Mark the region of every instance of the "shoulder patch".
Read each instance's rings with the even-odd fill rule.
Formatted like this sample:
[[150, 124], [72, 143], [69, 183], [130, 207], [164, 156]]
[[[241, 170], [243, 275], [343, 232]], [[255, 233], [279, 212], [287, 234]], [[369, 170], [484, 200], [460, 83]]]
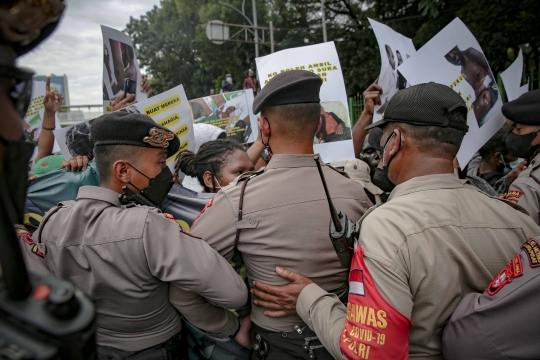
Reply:
[[522, 245], [522, 249], [524, 249], [528, 257], [529, 261], [531, 267], [536, 267], [540, 266], [540, 247], [536, 239], [530, 239]]
[[213, 203], [215, 196], [210, 199], [210, 200], [204, 207], [201, 211], [197, 216], [193, 222], [192, 222], [191, 226], [192, 228], [195, 223], [201, 216], [205, 211], [213, 205]]
[[32, 253], [42, 258], [44, 258], [44, 253], [39, 250], [38, 246], [34, 243], [32, 235], [27, 229], [20, 225], [15, 225], [15, 228], [16, 234], [19, 240], [22, 241], [29, 246], [30, 246], [31, 250]]
[[163, 214], [165, 218], [175, 220], [173, 215], [172, 215], [168, 213], [161, 213]]
[[512, 201], [517, 203], [518, 199], [523, 195], [524, 195], [524, 192], [519, 190], [509, 190], [505, 196], [505, 199]]
[[511, 260], [499, 274], [498, 276], [493, 279], [486, 289], [487, 293], [492, 296], [499, 292], [505, 284], [509, 283], [512, 279], [523, 275], [523, 268], [520, 254], [519, 254]]

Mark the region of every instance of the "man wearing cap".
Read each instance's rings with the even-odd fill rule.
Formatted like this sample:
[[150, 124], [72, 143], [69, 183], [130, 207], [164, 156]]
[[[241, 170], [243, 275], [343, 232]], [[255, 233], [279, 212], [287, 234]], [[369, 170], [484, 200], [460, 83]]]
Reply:
[[[243, 282], [228, 263], [202, 240], [182, 231], [172, 217], [162, 213], [156, 206], [161, 204], [173, 183], [172, 174], [165, 162], [179, 149], [179, 139], [174, 133], [158, 125], [148, 115], [114, 112], [96, 119], [91, 126], [95, 160], [100, 177], [100, 186], [81, 186], [76, 201], [67, 201], [59, 204], [45, 215], [33, 238], [42, 256], [33, 256], [35, 267], [45, 268], [60, 277], [70, 281], [94, 299], [96, 305], [97, 319], [96, 339], [99, 359], [149, 358], [164, 357], [183, 359], [186, 340], [180, 335], [181, 319], [175, 305], [196, 321], [202, 316], [209, 328], [219, 328], [231, 335], [239, 330], [238, 320], [229, 320], [228, 311], [218, 308], [216, 312], [197, 313], [197, 307], [206, 302], [203, 297], [216, 306], [234, 308], [244, 305], [247, 299], [247, 291]], [[141, 206], [136, 202], [150, 205]]]
[[[329, 238], [330, 214], [323, 186], [314, 160], [313, 141], [320, 117], [320, 104], [319, 93], [322, 82], [320, 77], [308, 71], [292, 70], [277, 75], [265, 86], [256, 98], [253, 106], [254, 113], [260, 113], [259, 124], [261, 141], [272, 155], [270, 162], [262, 171], [244, 174], [219, 192], [195, 222], [191, 229], [194, 234], [202, 237], [229, 261], [240, 252], [246, 267], [249, 281], [261, 281], [274, 284], [286, 283], [274, 271], [276, 265], [286, 266], [309, 275], [322, 288], [345, 300], [347, 292], [347, 269], [341, 266]], [[332, 359], [331, 355], [322, 347], [316, 336], [296, 314], [279, 319], [274, 319], [263, 315], [266, 309], [255, 302], [252, 306], [252, 319], [255, 335], [254, 358], [277, 359], [309, 358], [314, 355], [318, 359]], [[353, 221], [357, 221], [371, 204], [359, 183], [349, 179], [329, 167], [323, 166], [323, 172], [336, 208], [342, 211]]]
[[508, 137], [506, 141], [507, 148], [510, 153], [520, 158], [530, 159], [530, 165], [510, 184], [509, 189], [506, 195], [506, 199], [516, 203], [523, 207], [529, 214], [537, 224], [540, 224], [540, 154], [539, 150], [540, 144], [540, 90], [534, 90], [521, 95], [518, 99], [509, 102], [503, 105], [502, 111], [506, 118], [514, 123], [512, 132]]
[[501, 199], [492, 198], [456, 177], [453, 172], [453, 162], [466, 131], [466, 104], [458, 94], [445, 85], [430, 83], [413, 86], [400, 91], [390, 100], [383, 119], [369, 127], [382, 127], [382, 170], [394, 188], [387, 203], [370, 209], [360, 222], [361, 228], [349, 275], [348, 306], [343, 306], [335, 296], [326, 292], [306, 278], [280, 267], [275, 271], [293, 282], [284, 288], [255, 283], [254, 295], [261, 305], [274, 309], [266, 312], [270, 316], [282, 316], [296, 312], [315, 332], [334, 357], [353, 359], [441, 359], [441, 337], [443, 329], [462, 297], [471, 292], [481, 292], [528, 239], [540, 233], [540, 228], [514, 204]]

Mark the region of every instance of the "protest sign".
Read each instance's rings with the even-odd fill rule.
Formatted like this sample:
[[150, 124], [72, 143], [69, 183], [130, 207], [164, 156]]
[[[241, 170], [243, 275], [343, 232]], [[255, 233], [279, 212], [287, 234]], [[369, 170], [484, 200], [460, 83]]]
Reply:
[[525, 85], [521, 86], [521, 82], [523, 70], [523, 54], [521, 48], [517, 57], [515, 61], [504, 71], [500, 73], [500, 76], [509, 102], [518, 98], [523, 94], [529, 91], [529, 85], [528, 81]]
[[253, 113], [253, 102], [254, 98], [252, 89], [248, 89], [239, 91], [224, 93], [191, 100], [189, 102], [194, 123], [201, 123], [214, 125], [226, 131], [227, 137], [240, 143], [251, 143], [255, 141], [257, 137], [258, 129], [257, 117]]
[[[160, 94], [120, 110], [121, 111], [144, 114], [149, 116], [158, 124], [174, 132], [180, 138], [180, 147], [178, 152], [184, 150], [193, 150], [195, 146], [193, 126], [190, 109], [186, 95], [182, 85], [179, 86]], [[93, 142], [90, 135], [90, 126], [94, 119], [65, 128], [59, 129], [54, 132], [60, 146], [63, 155], [67, 158], [74, 156], [84, 155], [88, 156], [90, 160], [93, 159]], [[176, 154], [167, 159], [167, 164], [173, 171]], [[126, 123], [127, 129], [130, 123]]]
[[[32, 95], [29, 107], [24, 117], [24, 126], [32, 141], [37, 142], [42, 129], [43, 118], [45, 109], [44, 108], [44, 100], [46, 92], [46, 83], [42, 81], [34, 81], [32, 85]], [[57, 90], [61, 93], [61, 85], [51, 84], [51, 91]], [[55, 123], [55, 127], [59, 130], [60, 125], [57, 117]]]
[[493, 74], [479, 44], [473, 35], [460, 19], [456, 18], [398, 68], [403, 75], [411, 85], [430, 82], [435, 82], [449, 86], [457, 92], [466, 102], [468, 109], [467, 122], [470, 128], [456, 157], [462, 169], [478, 150], [500, 129], [504, 122], [504, 118], [500, 110], [502, 102]]
[[103, 38], [103, 48], [104, 52], [103, 61], [103, 95], [104, 113], [112, 112], [112, 103], [122, 90], [126, 95], [136, 93], [135, 99], [140, 102], [147, 99], [147, 94], [140, 91], [142, 79], [138, 63], [133, 44], [129, 36], [122, 32], [102, 25], [101, 27]]
[[409, 86], [406, 79], [397, 71], [397, 67], [411, 57], [416, 51], [412, 40], [395, 31], [388, 26], [368, 18], [368, 19], [377, 39], [381, 58], [381, 69], [378, 82], [383, 91], [381, 98], [381, 105], [376, 105], [373, 120], [375, 122], [381, 119], [390, 99], [396, 92]]
[[325, 163], [354, 158], [354, 150], [351, 138], [351, 128], [349, 116], [348, 101], [343, 76], [334, 42], [328, 42], [320, 44], [284, 50], [256, 59], [258, 73], [262, 88], [277, 74], [291, 70], [304, 70], [313, 72], [322, 78], [323, 84], [320, 90], [321, 110], [321, 116], [314, 142], [314, 151], [320, 154]]

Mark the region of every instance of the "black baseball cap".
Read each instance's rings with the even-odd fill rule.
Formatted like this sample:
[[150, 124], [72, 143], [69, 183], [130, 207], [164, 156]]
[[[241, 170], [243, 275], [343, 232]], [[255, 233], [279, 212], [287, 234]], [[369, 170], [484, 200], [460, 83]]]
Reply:
[[91, 137], [95, 146], [114, 145], [130, 145], [135, 146], [166, 149], [169, 157], [173, 155], [178, 151], [180, 144], [179, 139], [175, 133], [166, 128], [159, 125], [146, 115], [137, 113], [130, 113], [122, 111], [117, 111], [101, 116], [93, 121], [90, 128]]
[[319, 76], [311, 72], [304, 70], [290, 70], [279, 74], [271, 79], [255, 98], [253, 105], [253, 111], [256, 115], [264, 107], [304, 103], [320, 103], [319, 93], [323, 82]]
[[[466, 132], [470, 129], [467, 124], [467, 107], [465, 102], [460, 95], [449, 87], [444, 85], [431, 82], [416, 85], [399, 91], [393, 96], [389, 102], [383, 115], [383, 119], [365, 128], [366, 130], [377, 127], [382, 127], [390, 122], [404, 123], [419, 126], [435, 126], [447, 128], [452, 128]], [[456, 110], [463, 111], [463, 116], [462, 120], [458, 120], [449, 114]]]
[[525, 93], [519, 97], [519, 98], [504, 104], [501, 109], [504, 116], [515, 123], [527, 125], [540, 125], [540, 89]]

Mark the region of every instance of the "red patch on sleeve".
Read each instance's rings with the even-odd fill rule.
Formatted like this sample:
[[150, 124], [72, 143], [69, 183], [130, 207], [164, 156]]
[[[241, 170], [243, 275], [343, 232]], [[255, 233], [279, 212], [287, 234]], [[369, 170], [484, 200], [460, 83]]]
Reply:
[[499, 292], [505, 284], [509, 283], [512, 279], [523, 275], [523, 268], [521, 258], [519, 254], [511, 260], [499, 274], [499, 275], [492, 280], [486, 289], [487, 293], [492, 296]]
[[214, 198], [213, 196], [210, 200], [201, 211], [195, 219], [191, 225], [191, 229], [195, 223], [207, 209], [213, 205]]
[[168, 213], [164, 213], [162, 214], [166, 217], [165, 218], [174, 220], [174, 216]]
[[519, 198], [524, 194], [522, 191], [516, 190], [509, 190], [505, 196], [505, 199], [509, 200], [513, 202], [517, 203]]
[[19, 240], [21, 240], [25, 243], [31, 247], [31, 252], [38, 256], [43, 258], [44, 254], [39, 250], [38, 246], [34, 243], [33, 238], [31, 233], [26, 230], [23, 226], [17, 225], [15, 227], [16, 234]]

